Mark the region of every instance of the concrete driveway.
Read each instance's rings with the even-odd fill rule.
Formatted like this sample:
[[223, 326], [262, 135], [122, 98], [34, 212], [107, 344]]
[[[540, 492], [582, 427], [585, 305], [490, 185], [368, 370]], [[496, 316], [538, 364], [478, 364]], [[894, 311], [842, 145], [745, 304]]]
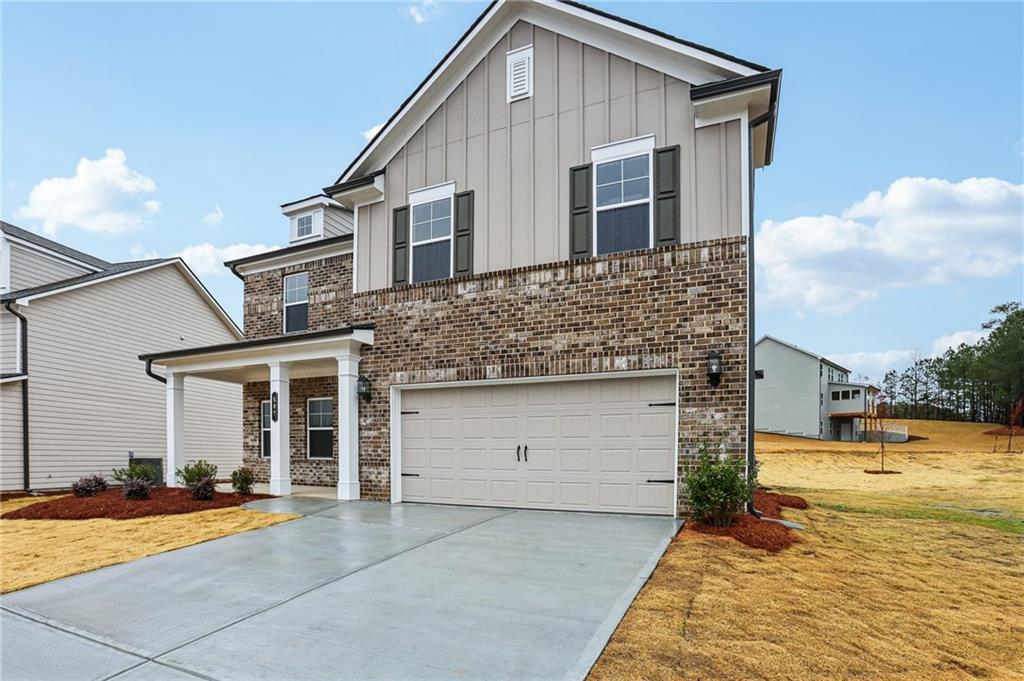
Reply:
[[583, 679], [675, 532], [677, 521], [664, 518], [363, 502], [339, 503], [321, 499], [286, 498], [256, 502], [253, 507], [306, 514], [298, 520], [75, 576], [8, 595], [0, 599], [1, 678], [5, 679], [320, 679]]

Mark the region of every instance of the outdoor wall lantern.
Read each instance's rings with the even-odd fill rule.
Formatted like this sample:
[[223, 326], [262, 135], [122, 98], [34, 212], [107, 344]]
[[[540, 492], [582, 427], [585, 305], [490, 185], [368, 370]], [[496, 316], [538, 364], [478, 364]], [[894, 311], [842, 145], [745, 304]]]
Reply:
[[369, 379], [362, 375], [359, 375], [357, 379], [356, 391], [359, 398], [368, 401], [371, 399], [371, 385]]
[[719, 352], [709, 352], [707, 359], [707, 373], [709, 382], [712, 386], [716, 386], [720, 383], [722, 370], [722, 354]]

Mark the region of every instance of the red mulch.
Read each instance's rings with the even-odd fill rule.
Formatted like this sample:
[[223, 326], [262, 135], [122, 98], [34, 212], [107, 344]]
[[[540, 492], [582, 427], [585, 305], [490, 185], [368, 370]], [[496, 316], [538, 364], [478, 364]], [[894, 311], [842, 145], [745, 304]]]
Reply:
[[1008, 426], [1005, 426], [984, 431], [984, 434], [996, 436], [1024, 436], [1024, 427], [1020, 426], [1013, 426], [1012, 428]]
[[154, 488], [148, 500], [129, 500], [124, 498], [120, 487], [113, 487], [93, 497], [82, 497], [68, 496], [23, 507], [0, 516], [4, 519], [67, 520], [104, 518], [113, 519], [127, 519], [158, 515], [171, 515], [238, 506], [247, 502], [271, 497], [263, 494], [242, 495], [217, 492], [211, 501], [194, 501], [187, 490], [182, 488]]
[[[766, 550], [773, 553], [789, 547], [798, 540], [789, 528], [769, 520], [760, 520], [749, 514], [743, 513], [737, 516], [732, 526], [727, 528], [719, 528], [707, 525], [691, 520], [686, 523], [685, 528], [703, 534], [732, 537], [745, 545]], [[754, 494], [754, 506], [767, 518], [781, 518], [782, 508], [806, 509], [810, 506], [802, 497], [774, 493], [759, 489]]]
[[0, 492], [0, 501], [18, 499], [28, 497], [41, 497], [39, 498], [63, 494], [70, 493], [70, 489], [64, 490], [57, 490], [51, 489], [41, 493], [34, 493], [22, 491], [18, 491]]

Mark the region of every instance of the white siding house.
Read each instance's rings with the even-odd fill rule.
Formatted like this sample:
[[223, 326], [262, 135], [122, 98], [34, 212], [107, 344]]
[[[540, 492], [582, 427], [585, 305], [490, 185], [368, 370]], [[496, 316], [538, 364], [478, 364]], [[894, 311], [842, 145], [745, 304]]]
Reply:
[[849, 382], [850, 370], [812, 352], [770, 336], [763, 336], [755, 345], [755, 430], [831, 440], [863, 440], [864, 420], [874, 413], [878, 389], [868, 384]]
[[[147, 374], [138, 354], [155, 347], [173, 349], [195, 344], [236, 341], [241, 337], [239, 330], [180, 259], [171, 259], [112, 264], [89, 258], [78, 270], [64, 266], [67, 248], [4, 223], [2, 237], [12, 256], [6, 263], [11, 284], [0, 296], [0, 363], [0, 490], [25, 489], [22, 407], [25, 392], [28, 396], [28, 488], [33, 489], [65, 488], [87, 472], [109, 475], [113, 468], [126, 465], [130, 452], [141, 459], [165, 457], [165, 385]], [[241, 463], [241, 390], [235, 385], [193, 378], [185, 417], [190, 429], [185, 445], [186, 459], [204, 458], [217, 464], [224, 476]], [[32, 247], [17, 248], [27, 235], [33, 239]], [[23, 262], [33, 263], [28, 273], [15, 269]], [[21, 338], [27, 323], [27, 343]]]

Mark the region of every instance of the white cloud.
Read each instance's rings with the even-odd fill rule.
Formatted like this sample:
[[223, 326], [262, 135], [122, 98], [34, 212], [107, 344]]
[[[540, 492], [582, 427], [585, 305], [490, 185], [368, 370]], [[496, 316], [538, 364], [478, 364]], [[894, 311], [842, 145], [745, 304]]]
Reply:
[[155, 182], [150, 178], [129, 168], [126, 164], [126, 155], [120, 148], [106, 149], [104, 157], [96, 160], [81, 158], [72, 177], [54, 177], [42, 180], [31, 190], [27, 205], [20, 207], [16, 214], [18, 218], [40, 220], [44, 233], [53, 236], [61, 226], [74, 226], [91, 232], [118, 233], [135, 230], [145, 224], [147, 217], [159, 211], [161, 202], [145, 197], [157, 190]]
[[205, 214], [202, 219], [204, 223], [212, 225], [218, 225], [223, 221], [224, 213], [219, 205], [215, 205], [214, 210]]
[[933, 340], [927, 353], [921, 353], [915, 350], [891, 350], [872, 352], [836, 353], [826, 357], [850, 369], [856, 374], [866, 375], [877, 381], [890, 369], [902, 370], [913, 362], [916, 356], [929, 357], [938, 357], [945, 353], [947, 349], [959, 347], [962, 343], [973, 345], [988, 335], [988, 330], [961, 330], [942, 336]]
[[368, 143], [378, 132], [384, 127], [383, 123], [372, 126], [369, 130], [362, 131], [362, 135]]
[[842, 315], [880, 296], [886, 289], [943, 283], [959, 279], [997, 276], [1009, 273], [1024, 260], [1024, 187], [995, 178], [971, 178], [955, 183], [940, 179], [900, 178], [883, 193], [874, 191], [839, 215], [803, 216], [781, 222], [766, 220], [758, 233], [756, 252], [760, 293], [764, 302]]
[[197, 275], [222, 275], [229, 272], [223, 265], [224, 262], [276, 249], [278, 247], [259, 244], [240, 243], [218, 248], [209, 242], [188, 246], [176, 255], [182, 258]]
[[422, 24], [428, 22], [440, 13], [440, 6], [433, 0], [422, 0], [420, 3], [409, 6], [408, 9], [409, 14], [417, 24]]
[[989, 330], [963, 330], [939, 337], [933, 342], [929, 356], [933, 357], [942, 355], [950, 348], [957, 348], [962, 344], [973, 345], [984, 338], [988, 336]]

